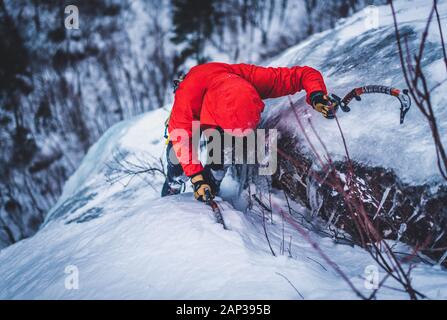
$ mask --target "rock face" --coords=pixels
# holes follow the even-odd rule
[[[435,263],[446,265],[447,251],[447,183],[438,172],[436,150],[427,120],[414,104],[403,124],[399,126],[399,111],[395,101],[384,95],[371,95],[351,104],[351,113],[338,112],[338,121],[328,121],[310,108],[299,94],[292,98],[268,102],[264,118],[265,127],[278,129],[281,133],[278,146],[282,151],[279,155],[279,173],[273,177],[273,186],[285,190],[291,198],[307,207],[310,213],[308,217],[319,228],[318,217],[326,221],[321,228],[335,238],[364,246],[368,246],[368,239],[361,231],[361,219],[370,225],[362,230],[375,230],[374,239],[397,239],[415,248],[420,258]],[[329,91],[342,96],[355,87],[372,84],[382,84],[404,89],[407,85],[402,74],[402,68],[396,45],[396,32],[392,14],[389,5],[378,7],[380,19],[379,28],[373,29],[364,28],[365,12],[357,14],[336,26],[333,30],[313,36],[304,44],[295,46],[271,62],[271,66],[309,65],[317,69],[323,74]],[[444,88],[431,91],[432,103],[442,138],[446,137],[447,121],[445,92],[447,85],[440,34],[431,27],[430,38],[426,43],[421,66],[431,83],[428,87],[438,85]],[[395,2],[400,35],[404,38],[410,56],[419,51],[421,39],[431,10],[426,1],[412,0],[410,6],[408,1]],[[333,159],[331,167],[326,164],[325,155],[329,155]],[[447,3],[443,2],[440,10],[447,13]],[[345,161],[347,148],[351,162]]]
[[[410,185],[403,183],[392,170],[379,167],[372,167],[353,161],[353,173],[351,179],[347,179],[350,171],[347,167],[347,162],[337,161],[334,166],[345,184],[343,188],[350,191],[349,183],[356,184],[355,190],[361,190],[361,194],[354,194],[355,199],[360,199],[374,226],[383,238],[388,239],[399,240],[414,247],[421,259],[447,266],[447,188],[442,185],[435,187],[427,185]],[[278,172],[273,178],[273,186],[285,190],[290,197],[308,208],[311,213],[311,218],[320,217],[327,221],[326,227],[334,238],[347,238],[356,244],[362,245],[362,236],[358,231],[356,224],[347,208],[347,202],[343,196],[326,183],[326,178],[322,172],[314,171],[313,161],[296,147],[298,141],[286,132],[282,132],[278,145],[281,150],[287,150],[286,156],[279,154],[278,159],[279,168]],[[314,175],[323,176],[322,180],[317,181]]]

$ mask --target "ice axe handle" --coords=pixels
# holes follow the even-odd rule
[[[205,192],[205,202],[209,204],[212,199],[212,197],[211,193],[209,189],[206,189]]]
[[[336,106],[340,106],[343,112],[349,112],[351,110],[343,100],[338,96],[334,94],[330,94],[329,97],[331,101],[332,102],[336,104]]]

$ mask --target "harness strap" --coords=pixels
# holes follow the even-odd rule
[[[185,78],[187,74],[181,73],[178,78],[173,80],[173,93],[175,94],[181,83]],[[169,142],[169,136],[168,127],[169,123],[172,113],[172,108],[165,122],[164,138],[166,139],[165,144],[166,142],[166,146]]]

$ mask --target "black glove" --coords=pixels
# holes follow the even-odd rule
[[[208,183],[202,174],[203,173],[199,173],[190,178],[193,185],[194,191],[194,195],[195,199],[204,202],[206,202],[214,198],[215,194],[211,187],[209,181]]]
[[[310,99],[312,105],[314,109],[322,114],[325,118],[329,119],[333,119],[338,108],[338,103],[323,92],[322,91],[318,91],[311,94]]]

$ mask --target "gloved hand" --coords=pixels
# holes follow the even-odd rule
[[[333,119],[338,108],[338,103],[332,99],[330,99],[328,95],[324,94],[321,90],[316,92],[312,93],[310,97],[311,103],[314,109],[322,114],[325,118],[329,119]]]
[[[214,192],[210,186],[210,183],[206,181],[201,173],[198,173],[191,178],[191,181],[193,185],[194,191],[194,195],[195,199],[200,201],[205,202],[210,199],[209,198],[213,199],[215,195]]]

